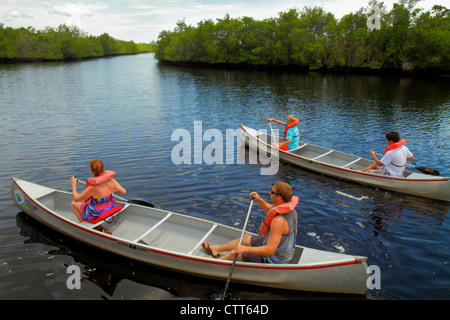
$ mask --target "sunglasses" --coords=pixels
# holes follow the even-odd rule
[[[280,194],[276,193],[271,190],[270,189],[270,194],[281,196]]]

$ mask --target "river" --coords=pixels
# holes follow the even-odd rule
[[[0,155],[0,299],[210,299],[223,289],[224,283],[189,277],[119,259],[72,241],[32,220],[14,206],[9,193],[13,176],[58,189],[70,190],[69,178],[74,175],[85,179],[89,177],[89,160],[99,158],[104,162],[106,168],[118,172],[117,179],[127,190],[127,198],[142,198],[166,209],[213,220],[242,228],[249,204],[249,192],[254,191],[267,196],[272,184],[280,180],[291,183],[300,199],[298,244],[319,249],[368,256],[368,264],[380,267],[380,288],[369,289],[363,300],[450,299],[450,249],[449,203],[396,193],[329,178],[282,163],[276,175],[261,175],[259,164],[213,163],[174,164],[171,152],[180,141],[171,137],[175,129],[184,129],[194,135],[194,122],[201,123],[203,132],[209,129],[220,130],[225,141],[227,129],[236,130],[241,123],[257,129],[269,129],[266,118],[284,119],[289,113],[298,116],[301,140],[311,143],[366,157],[372,149],[382,153],[385,147],[384,133],[397,129],[415,156],[414,165],[438,169],[443,176],[450,176],[450,79],[434,77],[426,78],[276,72],[189,68],[159,65],[151,53],[85,61],[0,65]],[[249,287],[231,283],[230,292],[237,299],[342,299],[341,295],[320,294]],[[75,264],[83,269],[83,279],[80,290],[69,290],[66,284],[68,266]],[[257,231],[263,211],[255,205],[247,229]],[[204,141],[200,153],[212,142]]]

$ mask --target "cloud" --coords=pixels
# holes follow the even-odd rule
[[[49,13],[52,14],[62,15],[72,17],[70,16],[85,17],[90,17],[94,15],[94,12],[88,8],[88,7],[83,4],[79,4],[67,3],[68,4],[60,5],[48,5],[47,3]]]
[[[24,18],[31,19],[34,17],[22,11],[21,11],[14,9],[10,9],[12,10],[8,10],[4,13],[3,17],[5,20],[6,21],[10,21],[14,20],[18,18]]]
[[[47,8],[49,15],[57,15],[64,16],[68,17],[64,24],[69,25],[75,25],[82,28],[82,18],[91,17],[95,15],[94,11],[87,6],[83,4],[68,3],[62,4],[54,4],[52,5],[47,3],[43,3]]]

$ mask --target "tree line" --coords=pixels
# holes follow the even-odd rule
[[[372,0],[368,5],[380,7],[380,16],[378,28],[371,30],[368,24],[374,17],[362,7],[358,12],[346,14],[340,20],[320,7],[305,7],[301,10],[295,8],[284,12],[280,12],[278,17],[261,20],[245,17],[233,19],[228,14],[222,19],[200,21],[196,27],[188,25],[184,21],[179,21],[173,31],[166,30],[159,33],[155,56],[160,62],[239,65],[287,67],[296,67],[317,70],[367,69],[376,70],[385,69],[406,71],[419,70],[443,72],[450,72],[450,13],[447,7],[436,5],[429,11],[413,8],[421,0],[400,0],[389,12],[382,3]]]
[[[46,61],[69,60],[77,60],[115,55],[134,54],[155,51],[156,43],[136,43],[132,41],[128,41],[118,40],[105,33],[99,36],[93,36],[81,31],[78,27],[74,26],[61,25],[56,28],[47,27],[43,30],[36,30],[32,27],[24,28],[16,28],[6,27],[0,22],[0,62],[21,61]]]

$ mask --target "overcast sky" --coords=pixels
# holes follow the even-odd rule
[[[109,0],[87,1],[47,0],[43,1],[33,0],[1,0],[0,13],[0,22],[6,27],[18,28],[31,26],[38,30],[42,30],[46,27],[56,27],[61,24],[74,25],[91,35],[97,36],[105,32],[116,39],[139,42],[145,42],[156,41],[161,30],[173,30],[177,21],[185,19],[186,24],[196,26],[198,22],[207,19],[215,20],[224,17],[228,12],[232,18],[247,16],[260,20],[272,17],[277,17],[279,12],[286,11],[293,8],[301,9],[305,6],[321,6],[325,11],[333,13],[339,19],[345,14],[357,11],[361,8],[368,8],[369,0],[295,0],[160,0]],[[416,6],[429,10],[435,3],[448,7],[448,0],[423,0]],[[398,0],[384,0],[388,10],[392,9],[392,4]]]

